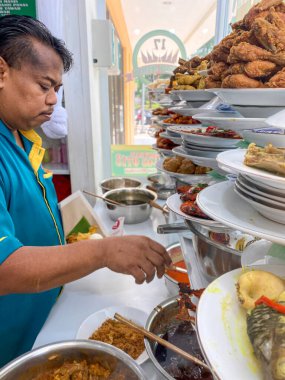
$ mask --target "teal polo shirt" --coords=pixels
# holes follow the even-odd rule
[[[41,164],[44,153],[40,136],[33,131],[19,131],[21,136],[25,151],[18,146],[11,131],[0,121],[0,266],[16,250],[23,246],[52,246],[64,244],[64,236],[56,193],[52,181],[52,174],[43,169]],[[59,293],[60,287],[49,291],[32,294],[13,294],[0,297],[0,367],[14,358],[31,349],[36,337],[44,323]]]

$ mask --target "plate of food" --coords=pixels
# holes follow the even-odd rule
[[[169,133],[165,132],[160,132],[159,136],[170,140],[175,144],[180,145],[182,141],[181,137],[179,137],[171,136]]]
[[[249,118],[239,117],[235,114],[225,113],[214,111],[207,113],[199,113],[194,116],[205,126],[215,126],[219,128],[227,129],[231,129],[237,131],[247,130],[257,128],[268,128],[268,126],[265,122],[265,118]]]
[[[171,156],[174,155],[174,154],[171,149],[164,149],[157,146],[157,144],[153,144],[152,146],[152,150],[153,149],[165,155]]]
[[[194,125],[200,124],[200,122],[192,118],[192,116],[184,116],[176,114],[164,120],[160,123],[163,127],[167,127],[171,125],[185,126]]]
[[[113,345],[122,350],[134,359],[139,364],[141,364],[147,360],[148,356],[145,350],[143,334],[137,332],[133,329],[125,325],[125,324],[114,319],[114,314],[117,313],[143,327],[145,326],[148,316],[144,311],[132,307],[122,306],[115,306],[113,307],[109,307],[98,311],[92,314],[81,323],[76,335],[76,339],[93,340],[101,341]]]
[[[182,146],[179,146],[172,149],[173,154],[189,159],[195,164],[200,166],[209,167],[213,169],[219,169],[215,158],[207,157],[202,157],[189,154]]]
[[[158,160],[156,164],[156,168],[161,171],[167,174],[171,177],[177,178],[187,183],[191,184],[204,183],[208,183],[212,181],[212,177],[207,173],[212,170],[210,168],[202,167],[195,165],[192,161],[182,157],[176,156]]]
[[[233,229],[242,231],[253,236],[259,237],[278,244],[285,245],[284,225],[270,220],[261,215],[261,214],[250,205],[242,200],[234,191],[234,183],[230,181],[225,181],[210,186],[198,195],[196,201],[201,210],[205,212],[208,216]]]
[[[253,143],[249,145],[248,149],[238,149],[222,152],[217,155],[217,160],[218,164],[221,169],[231,173],[238,174],[240,173],[255,178],[259,181],[278,189],[285,189],[285,165],[284,150],[278,149],[271,146],[270,144],[264,148],[259,148]]]
[[[236,269],[226,273],[212,282],[204,291],[198,303],[196,322],[197,332],[201,348],[206,360],[215,370],[220,380],[256,380],[285,378],[282,374],[282,355],[284,364],[284,350],[282,354],[282,339],[284,340],[284,333],[285,323],[284,314],[280,310],[285,309],[285,285],[284,278],[278,277],[285,273],[285,268],[279,268],[275,265],[258,265],[242,269]],[[209,321],[215,328],[209,328]]]
[[[242,140],[241,136],[234,131],[230,130],[226,130],[211,126],[207,127],[197,128],[193,130],[188,132],[184,131],[180,133],[183,139],[193,144],[216,148],[217,147],[224,148],[231,147],[229,148],[235,147],[238,142]]]
[[[184,106],[180,106],[172,107],[171,110],[177,114],[185,116],[194,116],[195,114],[199,114],[201,113],[206,114],[209,112],[214,112],[210,109],[203,108],[197,107],[191,107],[186,105]]]
[[[186,201],[181,200],[181,194],[176,193],[172,195],[168,198],[166,202],[167,206],[171,211],[185,219],[198,223],[205,226],[210,226],[214,227],[221,226],[220,223],[210,218],[199,209],[195,202],[190,200]],[[202,184],[197,185],[192,187],[198,187]]]
[[[276,107],[279,106],[284,107],[285,103],[285,88],[240,88],[236,89],[230,88],[215,88],[204,90],[217,95],[223,102],[228,103],[233,105],[250,106],[272,106]]]

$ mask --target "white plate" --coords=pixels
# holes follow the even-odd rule
[[[203,145],[204,147],[221,148],[235,147],[237,143],[241,141],[242,139],[225,138],[215,137],[197,134],[184,132],[180,132],[182,137],[187,141],[193,144],[199,145]]]
[[[166,133],[168,132],[162,132],[161,131],[160,136],[166,138],[170,140],[174,143],[179,145],[180,144],[182,143],[182,139],[179,137],[175,137],[171,136],[168,134]]]
[[[270,143],[276,147],[281,148],[285,148],[285,132],[284,130],[282,135],[282,133],[278,134],[275,133],[257,132],[249,130],[248,131],[244,131],[242,132],[243,138],[250,142],[253,142],[260,146],[264,147],[266,145]]]
[[[246,118],[267,118],[275,114],[284,109],[284,105],[283,107],[279,107],[253,106],[239,106],[235,105],[234,108],[239,113]]]
[[[188,141],[184,139],[182,141],[183,148],[184,147],[188,149],[195,149],[203,151],[209,151],[216,152],[220,153],[226,151],[224,150],[232,149],[236,149],[236,147],[211,147],[193,143],[191,143]]]
[[[153,144],[152,147],[152,149],[157,150],[159,152],[165,154],[163,155],[172,156],[173,154],[173,153],[171,149],[164,149],[158,148],[156,144]]]
[[[183,217],[183,218],[200,224],[206,226],[221,227],[225,227],[221,225],[221,224],[214,220],[209,220],[201,218],[188,215],[182,212],[180,209],[181,204],[183,203],[180,198],[180,195],[176,193],[172,195],[167,199],[166,203],[169,209],[175,213],[176,214]]]
[[[144,311],[134,308],[125,306],[115,306],[113,307],[109,307],[98,311],[92,314],[87,318],[83,321],[78,330],[76,335],[76,339],[89,339],[93,332],[97,329],[108,319],[113,319],[115,312],[133,321],[139,325],[144,327],[147,320],[148,316]],[[145,349],[143,352],[136,360],[137,364],[141,364],[147,360],[148,356]]]
[[[163,161],[166,159],[161,159],[157,161],[156,166],[157,169],[167,174],[171,177],[177,178],[186,183],[191,184],[204,183],[208,183],[212,181],[212,177],[210,175],[204,174],[205,175],[185,174],[177,173],[168,171],[163,168]]]
[[[244,175],[239,175],[247,181],[253,186],[259,189],[260,191],[268,193],[271,197],[273,195],[281,198],[285,197],[285,189],[279,189],[273,188],[270,184],[260,183],[255,177],[254,179]]]
[[[246,190],[252,194],[255,194],[255,197],[260,196],[263,200],[267,200],[267,199],[278,202],[281,204],[285,204],[285,193],[282,197],[274,195],[271,194],[266,191],[262,191],[254,184],[250,182],[245,178],[240,175],[239,175],[236,181],[245,189],[243,189],[244,191]]]
[[[195,124],[197,125],[172,125],[167,127],[167,130],[172,132],[180,134],[184,132],[189,134],[190,131],[196,130],[196,129],[201,127],[202,126]]]
[[[281,177],[266,171],[259,169],[255,169],[255,168],[244,165],[244,160],[246,149],[237,149],[233,150],[227,151],[218,154],[217,158],[218,164],[221,169],[231,173],[237,174],[240,173],[256,178],[262,183],[269,184],[273,187],[280,189],[285,189],[285,177]]]
[[[274,242],[278,244],[285,245],[284,225],[272,221],[262,216],[251,206],[243,201],[234,191],[234,183],[229,181],[212,185],[205,189],[197,197],[197,204],[207,215],[225,225],[237,230],[245,232],[251,235],[255,236]]]
[[[189,154],[183,147],[179,146],[172,149],[172,152],[177,155],[189,159],[194,163],[197,165],[201,166],[208,167],[215,169],[218,169],[218,166],[215,158],[205,157],[201,157],[194,155]]]
[[[263,380],[263,375],[253,351],[253,349],[247,334],[246,321],[246,311],[239,304],[236,293],[236,283],[243,269],[236,269],[226,273],[212,282],[204,291],[199,301],[197,311],[196,324],[201,348],[205,355],[206,359],[215,370],[221,380]],[[269,270],[265,264],[263,270]]]
[[[214,158],[218,155],[219,152],[217,151],[205,151],[198,149],[191,148],[186,146],[182,146],[182,147],[185,151],[191,155],[199,157]]]
[[[223,102],[228,103],[233,105],[256,106],[276,106],[285,107],[285,89],[279,88],[273,89],[265,88],[248,89],[250,88],[242,89],[233,89],[220,88],[216,89],[207,89],[206,91],[216,94]]]
[[[172,107],[170,110],[178,114],[185,116],[193,116],[196,114],[202,113],[205,114],[209,112],[212,112],[212,110],[207,110],[209,109],[191,107],[183,106],[179,106],[175,107]]]
[[[249,204],[262,215],[270,220],[271,220],[278,223],[285,224],[285,208],[281,209],[282,208],[274,208],[273,206],[265,205],[265,202],[262,203],[258,200],[242,191],[238,185],[235,185],[234,190],[239,197]]]
[[[235,131],[239,131],[257,128],[268,128],[268,124],[265,123],[265,118],[250,118],[238,117],[235,115],[231,115],[228,113],[224,113],[212,111],[212,113],[205,114],[205,113],[196,114],[195,117],[198,120],[205,126],[216,126],[225,130],[230,129]]]
[[[177,95],[181,100],[192,101],[208,101],[212,99],[215,95],[212,93],[208,92],[204,90],[175,90],[170,93]]]

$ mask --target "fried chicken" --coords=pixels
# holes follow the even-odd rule
[[[249,11],[245,16],[243,20],[243,24],[246,29],[249,30],[251,29],[252,25],[256,18],[266,18],[266,17],[269,13],[269,9],[272,7],[277,7],[283,4],[283,0],[262,0],[261,2],[257,4],[249,10]]]
[[[278,72],[273,76],[270,79],[266,84],[268,87],[275,88],[285,88],[285,68],[284,68]]]
[[[216,80],[214,76],[210,75],[208,75],[205,79],[205,88],[220,88],[222,83],[222,81],[220,80]]]
[[[248,77],[253,78],[261,78],[266,77],[270,75],[276,71],[276,69],[277,65],[275,63],[268,61],[257,60],[255,61],[249,62],[244,65],[244,71]]]
[[[285,51],[280,52],[275,54],[257,46],[244,42],[243,42],[238,45],[231,48],[228,60],[229,63],[249,62],[253,61],[262,60],[269,61],[275,63],[279,66],[285,66]]]
[[[257,39],[264,48],[274,53],[276,53],[285,50],[285,24],[278,15],[274,14],[273,13],[273,17],[272,21],[277,23],[278,27],[273,23],[261,18],[256,19],[252,26],[252,29]]]
[[[213,80],[218,80],[220,79],[222,74],[227,70],[229,66],[224,62],[216,62],[218,63],[214,63],[210,68],[209,73],[212,77]]]
[[[266,86],[261,82],[257,80],[250,78],[245,74],[233,74],[235,75],[230,75],[225,78],[222,83],[222,87],[225,88],[262,88]]]

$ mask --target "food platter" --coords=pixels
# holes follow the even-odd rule
[[[185,213],[180,210],[180,207],[183,202],[180,200],[180,196],[177,193],[172,195],[168,198],[166,202],[167,206],[171,211],[185,219],[198,223],[205,226],[220,227],[222,227],[220,223],[214,220],[209,220],[197,217],[191,216]]]
[[[260,169],[256,169],[252,167],[247,166],[243,163],[246,151],[246,149],[236,149],[234,150],[226,151],[218,154],[216,158],[219,166],[224,171],[232,173],[237,174],[241,173],[255,178],[262,183],[269,184],[273,187],[280,189],[285,189],[285,177],[278,176],[269,172]]]
[[[214,126],[225,129],[231,129],[235,131],[239,131],[258,128],[262,129],[263,128],[268,128],[268,124],[265,123],[265,118],[250,118],[238,117],[234,114],[224,113],[213,111],[207,114],[203,113],[197,114],[195,115],[195,119],[199,120],[204,126]]]
[[[144,311],[131,307],[123,306],[115,306],[113,307],[109,307],[98,311],[92,314],[83,321],[78,330],[76,334],[76,339],[89,339],[93,332],[97,329],[108,319],[113,319],[115,312],[133,321],[139,325],[144,327],[147,320],[148,316]],[[141,364],[147,360],[148,356],[145,349],[143,352],[136,360],[137,364]]]
[[[253,142],[260,146],[264,146],[270,143],[274,145],[275,147],[280,148],[285,148],[285,131],[280,131],[279,129],[279,133],[270,133],[270,131],[274,131],[274,129],[270,128],[267,133],[265,129],[264,132],[260,131],[256,132],[251,130],[243,131],[242,134],[244,138],[245,139],[250,142]]]
[[[284,109],[284,105],[279,107],[273,106],[239,106],[235,105],[234,108],[236,111],[240,113],[243,117],[248,118],[267,118],[273,115],[274,115]]]
[[[267,88],[242,88],[238,89],[220,88],[214,89],[208,89],[205,91],[216,94],[223,102],[228,103],[233,105],[254,106],[275,106],[285,107],[285,89],[281,88],[273,88],[275,89]]]
[[[197,114],[201,113],[205,114],[209,112],[212,112],[212,110],[210,110],[198,107],[197,108],[193,107],[181,106],[174,106],[176,107],[171,107],[170,110],[178,114],[185,116],[193,116]]]
[[[163,168],[163,163],[164,159],[162,158],[163,159],[158,160],[156,164],[156,168],[161,171],[167,174],[171,177],[173,177],[179,179],[184,182],[190,184],[204,183],[208,183],[212,181],[212,177],[210,175],[206,174],[199,175],[191,174],[185,174],[173,172],[168,171]]]
[[[166,138],[170,140],[174,143],[179,145],[180,143],[181,145],[182,141],[181,137],[175,137],[170,135],[166,132],[161,132],[160,135],[160,137]]]
[[[241,273],[242,269],[237,269],[226,273],[211,283],[204,291],[199,301],[197,310],[196,321],[197,333],[201,348],[208,363],[215,369],[220,380],[262,380],[263,376],[253,352],[253,350],[246,331],[246,312],[239,305],[236,293],[236,283]],[[215,328],[209,328],[209,322]]]
[[[208,167],[215,169],[218,169],[218,166],[215,158],[207,157],[202,157],[194,155],[189,154],[183,147],[179,146],[172,149],[172,152],[177,155],[180,156],[184,157],[189,159],[197,165],[201,166]]]
[[[234,191],[234,183],[228,181],[212,185],[203,190],[197,197],[197,204],[207,215],[225,225],[237,230],[245,232],[251,235],[255,236],[274,242],[278,244],[285,245],[284,225],[272,221],[262,216],[250,205],[242,200]]]
[[[194,124],[185,124],[175,125],[173,124],[169,126],[168,125],[167,130],[174,133],[181,134],[182,132],[189,133],[191,131],[195,130],[200,127],[200,125]]]
[[[170,93],[177,95],[180,99],[180,100],[193,101],[206,101],[204,102],[211,100],[214,96],[215,98],[215,94],[208,92],[205,90],[174,90]]]

